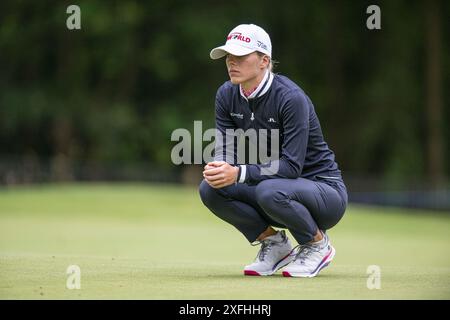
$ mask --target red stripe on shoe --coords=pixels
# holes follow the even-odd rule
[[[253,276],[259,276],[261,275],[257,272],[252,270],[244,270],[244,275]]]

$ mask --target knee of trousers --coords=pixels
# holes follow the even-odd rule
[[[271,180],[267,180],[260,182],[257,186],[255,191],[257,203],[269,214],[276,214],[282,211],[282,207],[285,206],[286,202],[290,200],[287,194],[277,188]]]
[[[204,180],[203,179],[199,186],[199,191],[200,197],[204,205],[208,207],[211,207],[213,203],[214,203],[218,196],[217,191],[213,188]]]

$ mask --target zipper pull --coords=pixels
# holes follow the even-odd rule
[[[254,119],[254,113],[252,111],[251,117],[251,121],[255,120]]]

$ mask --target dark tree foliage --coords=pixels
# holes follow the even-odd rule
[[[266,29],[272,37],[274,59],[279,61],[276,71],[289,77],[300,85],[314,102],[326,139],[334,152],[345,175],[374,176],[389,184],[399,184],[412,179],[435,184],[446,180],[450,171],[450,131],[447,125],[450,121],[450,59],[449,50],[450,6],[447,1],[376,1],[381,9],[381,30],[367,30],[366,25],[368,1],[226,1],[119,1],[86,0],[82,1],[0,1],[0,159],[33,160],[51,164],[59,163],[70,172],[73,164],[102,166],[142,163],[169,170],[176,169],[169,158],[174,142],[169,141],[172,131],[177,128],[192,129],[194,120],[202,120],[204,129],[214,126],[214,98],[216,90],[227,78],[224,62],[209,60],[210,49],[223,43],[228,32],[239,23],[255,23]],[[66,7],[76,3],[81,9],[81,30],[68,30]]]

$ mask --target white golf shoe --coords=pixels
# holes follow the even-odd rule
[[[271,275],[281,268],[290,263],[295,257],[295,256],[291,254],[293,247],[290,241],[287,237],[284,230],[281,230],[276,235],[270,236],[261,241],[261,247],[257,255],[255,261],[251,264],[244,267],[244,275],[253,276],[266,276]]]
[[[325,238],[318,242],[299,246],[299,249],[295,255],[294,261],[285,268],[283,272],[283,276],[288,277],[314,277],[331,262],[335,255],[335,249],[331,244],[327,235],[323,234]]]

